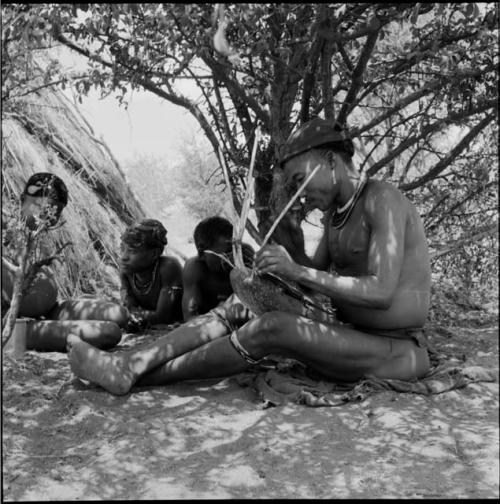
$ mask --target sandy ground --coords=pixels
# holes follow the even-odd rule
[[[296,498],[499,498],[499,435],[498,382],[472,384],[464,389],[430,397],[384,392],[372,396],[365,401],[332,408],[314,408],[292,404],[264,409],[253,389],[240,387],[235,378],[182,383],[161,388],[143,388],[123,397],[115,397],[101,389],[84,384],[72,376],[65,354],[28,352],[22,361],[5,358],[3,364],[3,497],[5,501],[22,500]],[[466,365],[481,365],[498,370],[498,326],[482,328],[450,328],[434,337],[436,347],[451,357],[466,360]],[[125,346],[138,342],[127,335],[124,339]]]

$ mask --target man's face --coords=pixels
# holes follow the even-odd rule
[[[58,219],[58,208],[48,197],[38,196],[33,196],[25,194],[24,193],[21,208],[21,212],[26,221],[26,226],[31,230],[35,230],[41,221],[48,218],[50,225],[54,225]]]
[[[323,211],[328,210],[334,202],[336,182],[335,172],[331,165],[312,152],[291,159],[284,164],[284,182],[291,190],[292,196],[318,164],[321,165],[319,169],[300,194],[299,198],[305,198],[305,210],[308,211],[317,208]]]
[[[204,251],[202,257],[210,271],[218,273],[225,271],[229,271],[231,269],[227,262],[217,256],[206,251]],[[226,256],[232,263],[232,240],[224,237],[218,237],[212,246],[208,249],[220,255]]]
[[[158,256],[158,249],[135,248],[122,242],[121,247],[121,269],[126,273],[132,273],[146,270],[152,267]]]

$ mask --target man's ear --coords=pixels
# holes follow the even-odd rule
[[[331,150],[327,152],[327,158],[329,165],[332,170],[337,166],[338,160],[338,154]]]

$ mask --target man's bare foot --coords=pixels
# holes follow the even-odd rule
[[[133,384],[133,377],[128,365],[126,356],[103,351],[85,342],[78,335],[70,334],[67,339],[68,356],[72,372],[78,377],[99,385],[115,395],[122,395],[128,393]]]

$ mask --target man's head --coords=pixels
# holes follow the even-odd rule
[[[194,231],[194,242],[198,252],[198,256],[203,259],[211,271],[218,272],[228,269],[227,263],[216,256],[205,251],[209,250],[227,257],[231,261],[233,225],[226,219],[219,216],[214,216],[202,220],[196,227]]]
[[[145,219],[128,227],[123,234],[121,239],[122,243],[121,247],[122,253],[121,261],[122,269],[127,272],[133,272],[145,270],[151,267],[161,255],[167,243],[167,231],[160,221],[153,219]]]
[[[336,184],[347,170],[353,170],[352,157],[354,153],[354,146],[346,131],[336,123],[318,118],[316,118],[304,124],[290,135],[283,147],[280,159],[280,164],[284,173],[284,182],[287,189],[292,194],[318,164],[320,167],[316,174],[308,184],[303,193],[306,198],[306,209],[318,208],[324,211],[330,206],[335,195],[334,189]]]
[[[26,224],[29,229],[33,230],[38,226],[40,222],[46,220],[50,226],[55,225],[68,201],[68,193],[67,188],[62,179],[53,174],[45,172],[40,172],[34,174],[29,178],[21,195],[21,211],[23,216],[26,220]]]

